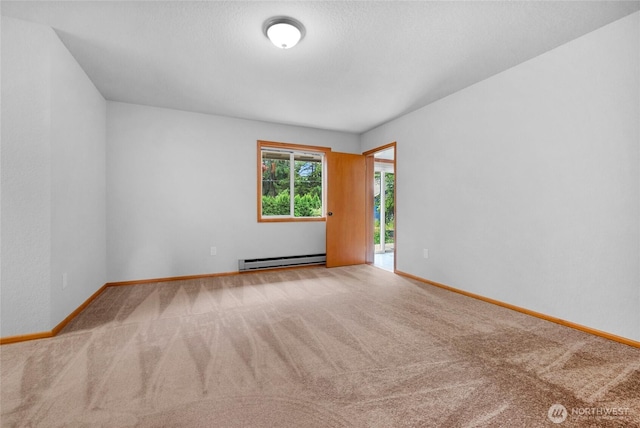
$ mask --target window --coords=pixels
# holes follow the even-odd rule
[[[324,162],[325,154],[330,148],[258,141],[258,221],[324,221]]]

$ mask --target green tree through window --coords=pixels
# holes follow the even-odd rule
[[[261,215],[265,217],[285,216],[297,218],[312,217],[322,217],[323,184],[323,154],[319,153],[263,148],[261,152],[262,166]]]

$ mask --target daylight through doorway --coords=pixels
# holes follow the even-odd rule
[[[395,148],[391,147],[374,153],[373,172],[373,242],[374,254],[373,265],[393,272],[395,264],[395,170]]]

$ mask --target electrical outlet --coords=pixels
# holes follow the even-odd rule
[[[65,289],[68,285],[68,275],[67,273],[63,273],[62,276],[62,288]]]
[[[217,248],[212,246],[211,248],[210,246],[210,255],[212,256],[216,256],[217,254]]]
[[[430,258],[429,257],[429,251],[428,249],[424,249],[423,252],[423,257],[426,259]]]

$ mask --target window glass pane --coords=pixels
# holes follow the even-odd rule
[[[381,175],[379,171],[375,171],[374,174],[374,240],[375,248],[376,252],[379,252],[381,242],[380,238],[381,224],[381,213],[380,209],[381,201]]]
[[[290,215],[290,161],[288,153],[271,152],[263,151],[262,154],[262,216]]]
[[[316,152],[307,152],[303,150],[263,147],[260,151],[261,180],[260,199],[261,203],[260,210],[260,217],[323,218],[323,172],[324,154]]]
[[[393,248],[395,237],[395,201],[394,197],[395,189],[394,173],[376,171],[374,174],[374,242],[376,252],[384,252]],[[384,200],[384,206],[381,205]]]
[[[322,217],[322,156],[318,154],[295,153],[294,157],[295,161],[294,190],[294,217]]]
[[[394,173],[387,172],[385,175],[385,219],[386,223],[385,230],[385,241],[387,245],[394,243],[395,235],[395,197],[394,199],[395,188]]]

